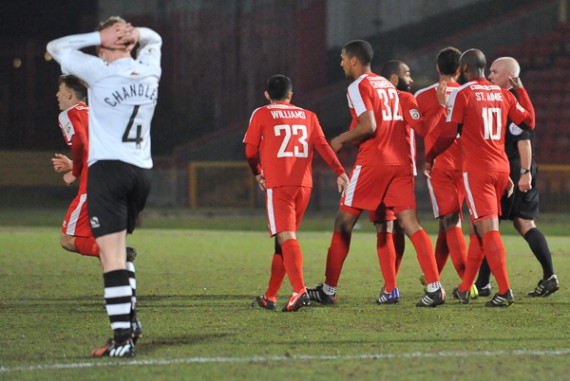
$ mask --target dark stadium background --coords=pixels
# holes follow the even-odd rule
[[[46,60],[45,45],[50,40],[64,35],[92,31],[99,21],[117,13],[137,25],[150,26],[163,36],[163,74],[158,105],[153,125],[154,185],[150,207],[203,207],[262,208],[261,196],[252,186],[249,174],[243,166],[242,139],[251,111],[265,102],[262,95],[265,79],[276,72],[291,76],[295,86],[294,103],[316,111],[329,138],[345,129],[350,121],[345,102],[346,82],[339,67],[339,51],[343,41],[356,38],[368,39],[376,47],[375,70],[388,59],[402,59],[411,66],[416,90],[435,81],[434,58],[439,49],[452,44],[461,50],[476,47],[486,52],[489,65],[496,56],[511,55],[521,62],[523,79],[537,110],[537,157],[541,167],[542,210],[569,212],[570,175],[569,132],[564,126],[570,115],[570,97],[566,93],[570,63],[570,31],[567,0],[488,0],[432,1],[266,0],[126,1],[4,0],[0,8],[0,207],[10,207],[16,204],[52,205],[69,201],[75,190],[62,188],[60,178],[50,169],[49,156],[67,150],[57,126],[58,111],[55,96],[59,67],[55,62]],[[331,175],[316,162],[317,180],[311,210],[336,208],[337,196],[330,189]],[[427,197],[422,196],[424,180],[418,180],[420,208],[427,209]],[[342,161],[349,167],[354,153],[341,154]]]

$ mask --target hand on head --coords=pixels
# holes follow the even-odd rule
[[[523,86],[521,79],[518,77],[513,77],[509,76],[509,81],[512,87],[516,89],[522,88]]]
[[[138,41],[140,36],[138,29],[134,27],[129,23],[116,23],[108,28],[101,30],[101,46],[107,49],[131,51]]]

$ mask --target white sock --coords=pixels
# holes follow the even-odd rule
[[[334,295],[336,292],[336,287],[330,286],[325,283],[324,285],[323,283],[323,289],[324,293],[330,296]]]
[[[441,284],[438,280],[438,282],[429,283],[427,286],[427,292],[432,293],[430,292],[434,292],[441,288]]]

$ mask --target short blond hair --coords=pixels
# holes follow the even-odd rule
[[[110,27],[118,23],[127,24],[126,20],[119,16],[112,16],[107,19],[107,20],[100,22],[96,29],[96,31],[101,31]]]

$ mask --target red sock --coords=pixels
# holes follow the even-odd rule
[[[377,253],[382,273],[385,283],[385,292],[390,292],[397,287],[396,283],[395,262],[396,255],[393,240],[392,233],[382,232],[377,232]]]
[[[438,273],[441,274],[446,263],[449,255],[449,249],[446,240],[446,233],[440,230],[437,239],[435,247],[435,257]]]
[[[344,235],[340,232],[334,231],[329,249],[328,250],[326,267],[325,278],[326,276],[325,283],[330,286],[336,287],[338,283],[344,262],[348,254],[350,243],[351,235]]]
[[[428,283],[439,282],[439,274],[437,271],[437,266],[435,260],[431,241],[426,232],[422,229],[420,229],[409,238],[411,240],[416,252],[419,263]]]
[[[280,254],[275,253],[272,260],[271,271],[268,288],[265,294],[266,298],[274,302],[276,301],[278,293],[283,281],[286,274],[284,263],[283,256]]]
[[[81,255],[92,256],[99,257],[99,248],[94,238],[92,237],[75,237],[74,244],[76,248]]]
[[[285,269],[292,287],[293,292],[300,293],[305,289],[305,285],[303,277],[302,266],[303,258],[301,249],[297,240],[295,239],[290,239],[281,244]]]
[[[405,250],[405,237],[404,232],[398,229],[399,230],[395,231],[392,233],[395,251],[396,258],[395,256],[395,274],[398,274],[401,263]]]
[[[452,262],[457,273],[462,280],[465,272],[466,252],[467,250],[465,238],[462,229],[459,227],[454,227],[447,230],[446,234],[446,238],[447,244],[449,248],[449,253],[451,257]]]
[[[499,231],[493,230],[488,232],[484,235],[482,240],[485,254],[491,271],[497,282],[500,294],[506,293],[510,288],[509,278],[508,276],[506,264],[506,255],[502,240]]]
[[[470,290],[472,286],[480,267],[484,257],[484,253],[479,238],[476,234],[471,234],[467,256],[465,271],[459,289],[462,292]]]

